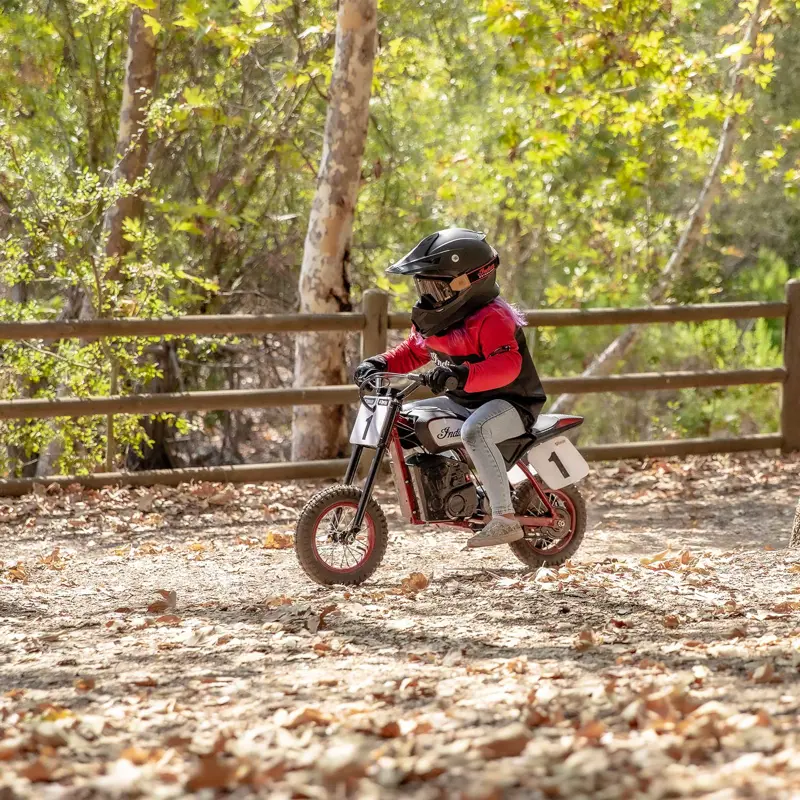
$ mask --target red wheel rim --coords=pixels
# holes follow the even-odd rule
[[[351,525],[358,505],[357,501],[339,501],[325,508],[316,519],[314,525],[313,548],[315,558],[331,571],[344,574],[356,571],[370,558],[375,546],[375,527],[372,519],[366,514],[361,528],[353,541],[347,544],[332,541],[332,536],[348,530]],[[337,509],[352,509],[352,514],[345,511],[336,516]]]
[[[555,540],[548,546],[540,546],[540,543],[547,541],[545,536],[540,535],[535,538],[526,538],[527,543],[538,553],[545,555],[554,555],[563,551],[569,544],[574,536],[577,524],[577,516],[575,506],[569,495],[559,490],[545,490],[549,500],[556,510],[563,510],[569,518],[569,529],[562,538]],[[546,531],[549,529],[543,528],[537,530]]]

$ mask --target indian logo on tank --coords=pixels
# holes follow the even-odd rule
[[[439,441],[460,440],[460,431],[464,421],[456,419],[438,419],[429,423],[428,429],[430,434],[435,440]]]

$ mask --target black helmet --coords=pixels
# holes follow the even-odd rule
[[[430,235],[422,240],[405,256],[386,270],[387,274],[404,275],[414,278],[419,298],[412,311],[412,322],[424,337],[436,335],[455,325],[498,296],[499,290],[496,280],[496,269],[499,264],[499,255],[486,241],[483,233],[460,228],[449,228]]]

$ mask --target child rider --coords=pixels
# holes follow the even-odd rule
[[[524,318],[501,297],[496,275],[500,257],[479,232],[452,227],[427,236],[403,258],[388,268],[386,273],[413,277],[419,297],[412,310],[412,331],[407,340],[382,355],[367,359],[356,368],[354,376],[357,385],[376,372],[408,372],[432,361],[436,364],[428,378],[433,393],[442,395],[447,378],[456,377],[457,388],[436,399],[418,402],[469,415],[461,428],[461,439],[488,496],[493,516],[489,523],[467,542],[469,547],[482,547],[509,543],[523,538],[523,530],[515,519],[506,467],[496,443],[521,435],[532,426],[546,399],[523,333]]]

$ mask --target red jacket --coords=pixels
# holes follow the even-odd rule
[[[447,331],[442,336],[432,336],[425,339],[415,331],[401,344],[385,354],[390,372],[408,372],[428,363],[432,359],[431,351],[448,355],[465,357],[477,354],[481,356],[481,361],[469,364],[469,375],[465,388],[468,393],[481,392],[504,387],[518,377],[523,362],[515,337],[517,325],[512,313],[506,306],[492,302],[467,318],[462,325]]]
[[[415,330],[403,343],[384,354],[390,372],[408,372],[432,361],[445,366],[449,364],[467,364],[469,373],[464,389],[448,393],[455,401],[467,407],[476,407],[492,399],[505,399],[536,417],[546,399],[516,315],[512,308],[502,300],[495,300],[465,319],[462,324],[438,336],[423,337]]]

